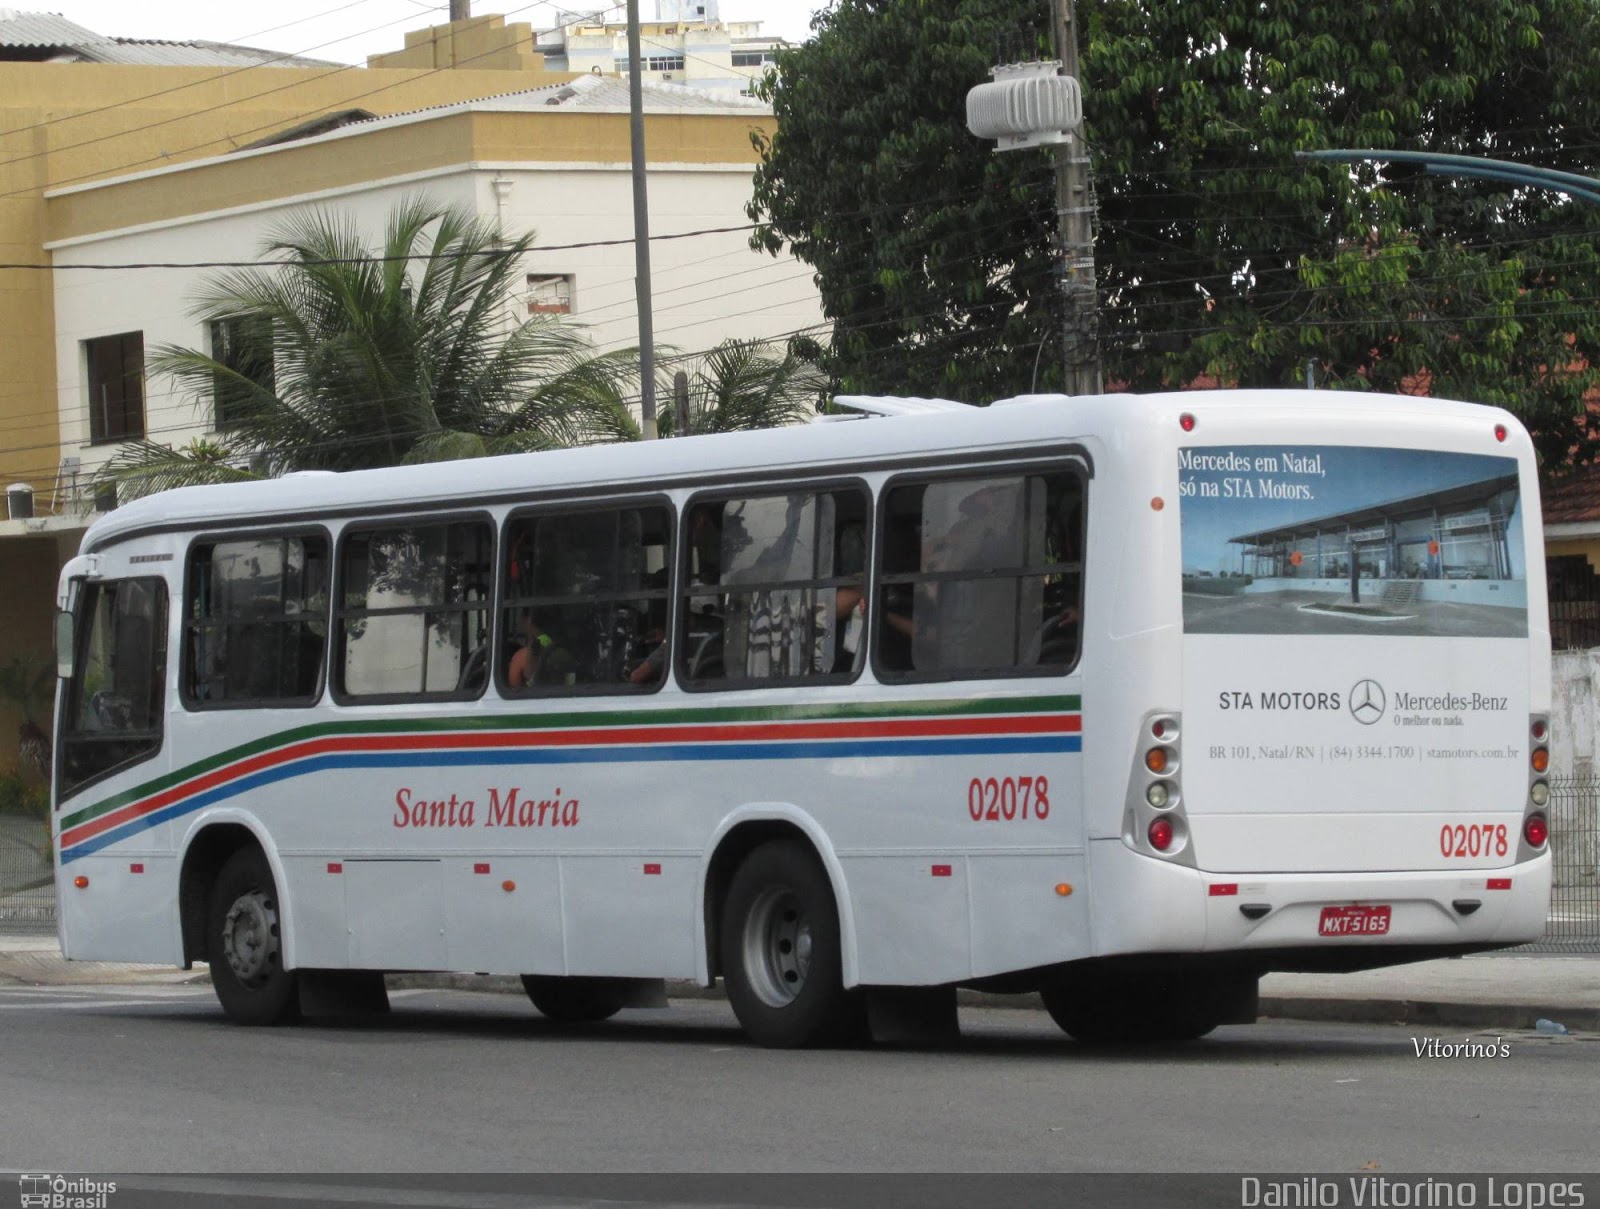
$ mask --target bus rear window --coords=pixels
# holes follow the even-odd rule
[[[1080,642],[1083,512],[1083,485],[1079,474],[1056,472],[896,481],[884,495],[880,573],[877,578],[875,669],[881,678],[895,681],[1063,672],[1077,663]]]

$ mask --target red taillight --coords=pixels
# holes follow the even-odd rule
[[[1165,852],[1171,845],[1174,838],[1174,829],[1172,824],[1168,819],[1160,818],[1151,822],[1148,829],[1148,837],[1151,845],[1156,851]]]
[[[1541,741],[1545,738],[1547,731],[1546,723],[1541,719],[1534,721],[1531,728],[1532,737],[1537,741]]]
[[[1494,434],[1497,441],[1503,442],[1507,439],[1508,431],[1506,427],[1502,424],[1496,424],[1494,427]]]
[[[1179,418],[1180,427],[1186,432],[1192,432],[1196,425],[1196,419],[1194,415],[1190,413],[1182,413]]]
[[[1166,728],[1166,724],[1164,720],[1156,719],[1152,725],[1151,731],[1153,736],[1159,739],[1165,734]]]
[[[1209,886],[1209,896],[1216,897],[1238,896],[1238,883],[1214,883]]]
[[[1529,845],[1536,848],[1544,846],[1548,839],[1548,824],[1546,818],[1541,814],[1535,813],[1527,817],[1524,826],[1524,838]]]

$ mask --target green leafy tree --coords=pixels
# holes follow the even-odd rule
[[[1243,385],[1299,384],[1309,360],[1324,386],[1421,391],[1504,404],[1521,414],[1553,461],[1584,454],[1591,434],[1582,398],[1599,384],[1600,213],[1558,195],[1394,169],[1299,164],[1294,151],[1327,147],[1398,148],[1492,156],[1592,174],[1600,137],[1600,10],[1587,0],[1412,0],[1260,4],[1250,0],[1110,0],[1083,5],[1085,102],[1098,208],[1097,262],[1107,380],[1140,389],[1218,382]],[[1045,10],[1020,14],[1006,0],[841,0],[816,19],[817,39],[781,56],[768,88],[779,126],[762,151],[751,215],[768,222],[757,242],[791,250],[816,268],[825,311],[837,324],[825,364],[849,389],[948,393],[975,401],[1058,384],[1060,301],[1050,269],[1055,201],[1045,153],[996,153],[964,130],[964,96],[994,62],[1043,56]]]
[[[189,484],[235,481],[307,469],[345,470],[502,453],[632,437],[638,431],[626,407],[638,378],[632,351],[596,354],[580,330],[543,314],[511,327],[507,303],[534,235],[504,242],[494,225],[465,211],[414,198],[400,203],[389,217],[381,250],[374,255],[350,220],[320,209],[289,219],[265,240],[261,253],[282,267],[228,271],[207,282],[194,301],[193,313],[202,318],[250,317],[235,328],[240,347],[229,364],[199,350],[169,346],[154,351],[149,369],[175,378],[181,390],[207,405],[220,394],[229,400],[226,443],[196,441],[176,450],[146,442],[129,447],[101,472],[126,497]],[[272,365],[271,375],[252,375],[235,366]]]

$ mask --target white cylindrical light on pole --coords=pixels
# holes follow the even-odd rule
[[[973,87],[967,94],[967,127],[977,137],[997,140],[999,151],[1067,142],[1083,121],[1081,87],[1075,78],[1058,74],[1058,62],[1037,62],[993,68],[993,81]]]

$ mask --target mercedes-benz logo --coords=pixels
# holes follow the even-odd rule
[[[1365,725],[1371,725],[1377,722],[1384,714],[1386,703],[1386,695],[1381,685],[1373,679],[1363,679],[1355,684],[1350,691],[1349,700],[1350,711],[1357,721]]]

